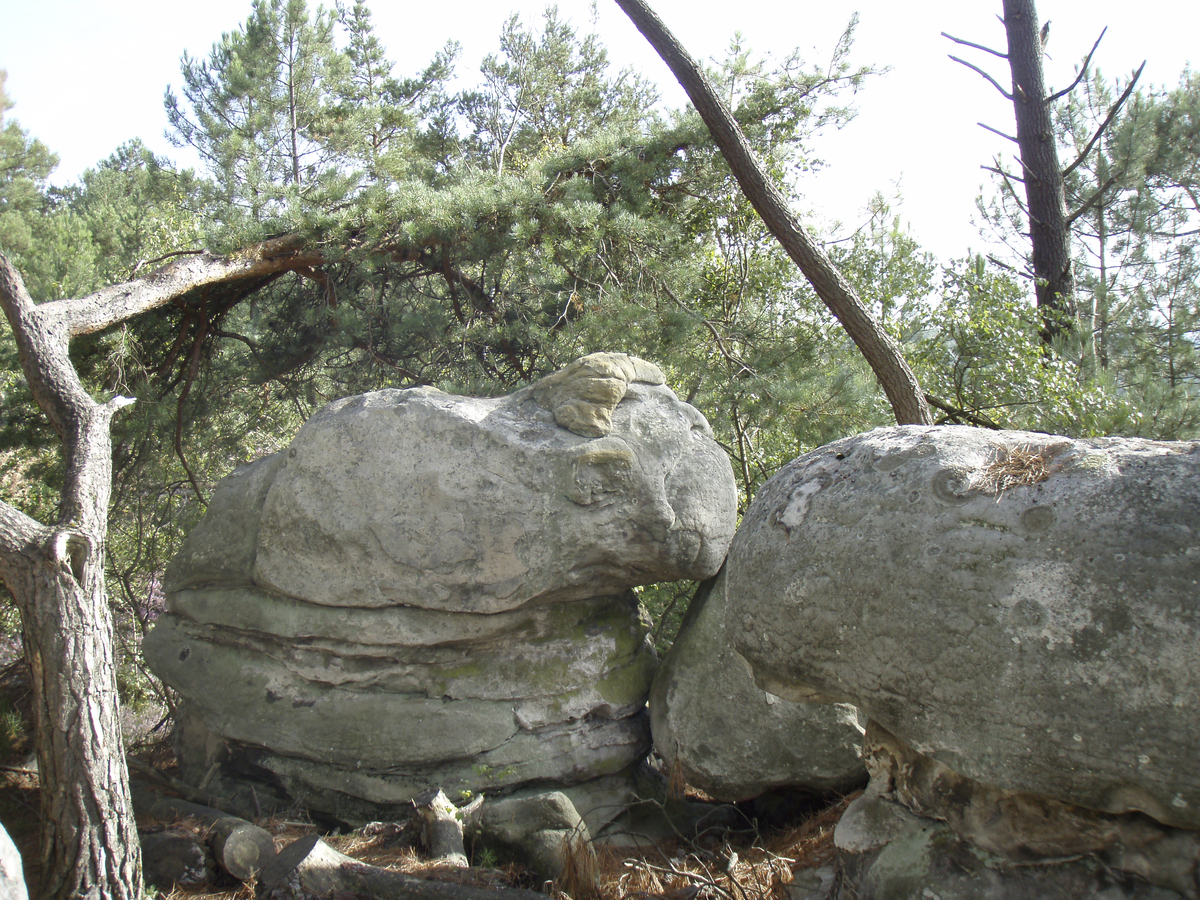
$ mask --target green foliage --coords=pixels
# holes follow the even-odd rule
[[[159,265],[180,249],[198,247],[201,241],[200,222],[194,207],[199,183],[191,171],[176,172],[167,160],[155,156],[136,138],[119,147],[110,157],[82,175],[81,184],[70,192],[72,209],[84,220],[97,251],[96,280],[98,286],[129,280]]]
[[[594,32],[580,39],[576,31],[560,18],[556,5],[546,9],[540,34],[530,33],[513,14],[500,32],[500,55],[489,55],[482,63],[483,89],[463,95],[460,106],[473,131],[467,142],[470,160],[501,175],[507,170],[522,171],[543,153],[562,152],[578,140],[600,130],[639,129],[657,96],[653,88],[630,69],[609,77],[607,53]]]
[[[578,31],[551,6],[537,24],[507,21],[476,89],[456,95],[450,87],[459,50],[450,44],[410,79],[397,76],[362,1],[311,11],[302,0],[255,0],[249,18],[198,60],[184,56],[181,94],[167,93],[166,110],[176,140],[199,151],[205,170],[181,173],[131,141],[65,191],[48,185],[54,156],[12,123],[0,123],[0,248],[17,257],[39,299],[73,295],[143,274],[169,255],[208,246],[229,249],[268,234],[297,229],[327,249],[325,272],[284,276],[247,294],[214,288],[78,343],[72,354],[90,388],[140,400],[116,419],[108,576],[133,665],[138,638],[162,606],[161,574],[218,480],[234,466],[278,449],[327,400],[370,389],[428,384],[478,395],[509,391],[595,349],[626,351],[658,362],[678,394],[702,410],[732,460],[744,508],[765,479],[801,452],[892,419],[870,370],[751,209],[695,112],[660,110],[652,87],[631,71],[613,71],[597,34]],[[1074,433],[1184,434],[1195,427],[1195,253],[1185,241],[1196,177],[1195,78],[1141,101],[1071,186],[1081,197],[1121,166],[1122,176],[1081,221],[1104,225],[1107,259],[1120,248],[1121,264],[1079,279],[1096,298],[1094,335],[1045,352],[1036,316],[1014,276],[972,259],[940,269],[878,197],[867,226],[831,252],[909,356],[945,420]],[[849,66],[853,19],[828,59],[814,66],[795,54],[773,65],[754,56],[739,37],[710,72],[754,146],[794,205],[801,206],[803,179],[821,167],[813,139],[853,116],[847,100],[872,72]],[[51,512],[59,473],[5,337],[0,337],[0,441],[7,441],[3,493],[30,511]],[[693,585],[644,588],[660,648],[669,644]],[[127,699],[157,697],[134,664],[122,684]],[[1063,135],[1084,135],[1087,109],[1063,118]]]
[[[236,31],[225,33],[205,61],[183,54],[182,65],[184,103],[168,88],[164,103],[175,144],[193,146],[214,176],[208,202],[217,205],[216,213],[224,224],[248,226],[285,219],[289,206],[301,198],[311,201],[335,200],[346,188],[334,174],[335,163],[328,136],[335,131],[336,86],[344,79],[346,58],[334,51],[334,14],[320,9],[311,17],[304,0],[254,0],[250,18]]]
[[[75,351],[93,389],[137,396],[140,402],[116,420],[109,580],[132,651],[161,602],[160,574],[186,532],[200,518],[210,486],[234,465],[278,448],[315,409],[333,397],[380,387],[428,384],[477,393],[508,391],[595,349],[625,350],[660,362],[679,392],[704,410],[735,462],[745,501],[781,463],[830,438],[886,418],[867,371],[742,196],[697,115],[657,113],[653,89],[631,71],[613,72],[596,34],[580,34],[551,7],[536,27],[506,22],[497,53],[484,60],[482,88],[454,97],[446,90],[456,51],[450,46],[412,80],[397,80],[362,3],[312,15],[299,0],[258,0],[244,26],[224,36],[205,61],[184,57],[182,96],[167,95],[167,111],[178,141],[196,147],[206,165],[201,177],[175,172],[134,141],[67,192],[40,191],[60,204],[92,246],[85,259],[93,283],[119,281],[145,271],[153,260],[209,242],[225,248],[274,229],[301,228],[329,247],[328,281],[289,276],[262,287],[249,301],[214,290],[124,324]],[[808,144],[816,128],[841,124],[851,113],[838,99],[868,73],[848,67],[850,29],[827,64],[809,67],[796,55],[769,67],[737,40],[717,74],[756,146],[785,184],[818,165]],[[124,688],[131,698],[146,691],[133,671]]]
[[[945,271],[940,302],[928,308],[919,320],[921,330],[910,356],[926,391],[940,400],[946,420],[992,427],[1040,431],[1082,437],[1111,433],[1137,426],[1137,414],[1104,379],[1086,377],[1065,346],[1048,353],[1041,339],[1042,317],[1021,285],[1006,273],[996,273],[977,258]]]
[[[639,588],[637,592],[640,609],[644,618],[653,624],[649,639],[661,658],[668,651],[676,638],[690,603],[699,585],[693,581],[684,581],[655,584]]]
[[[37,235],[38,220],[50,206],[48,178],[59,160],[40,141],[33,139],[11,117],[5,122],[6,114],[13,104],[4,91],[4,73],[0,69],[0,247],[15,263],[34,246]]]
[[[14,707],[10,697],[0,697],[0,762],[7,764],[20,764],[16,757],[17,753],[27,746],[28,732],[25,719],[20,710]]]
[[[76,295],[90,289],[95,277],[94,269],[96,252],[86,225],[56,191],[51,190],[48,179],[57,164],[57,157],[39,141],[32,138],[12,119],[5,123],[5,112],[11,105],[0,84],[0,248],[20,270],[32,297],[38,302]]]
[[[1197,243],[1200,239],[1200,205],[1196,202],[1200,159],[1200,79],[1186,71],[1177,89],[1134,90],[1107,128],[1100,130],[1127,85],[1110,82],[1096,71],[1055,110],[1059,142],[1068,149],[1067,196],[1073,224],[1077,320],[1071,323],[1073,334],[1046,363],[1047,391],[1062,397],[1064,380],[1077,380],[1079,398],[1067,407],[1048,400],[1044,416],[1018,415],[1051,431],[1073,422],[1069,407],[1077,405],[1082,416],[1075,431],[1134,434],[1165,439],[1193,437],[1200,433],[1200,363],[1200,269],[1197,265]],[[1010,183],[984,211],[997,232],[1015,239],[1022,230]]]

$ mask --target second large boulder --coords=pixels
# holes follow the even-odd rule
[[[727,628],[732,645],[751,663],[759,686],[790,699],[850,702],[913,749],[967,778],[1002,790],[1025,792],[1108,813],[1142,812],[1169,826],[1200,829],[1200,778],[1194,765],[1200,741],[1200,591],[1200,444],[1120,439],[1074,440],[1043,435],[950,427],[901,427],[878,430],[831,444],[792,462],[764,487],[745,516],[727,560]]]

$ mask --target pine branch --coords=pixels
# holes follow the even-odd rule
[[[945,413],[953,421],[960,423],[966,423],[993,430],[1002,430],[1002,426],[988,418],[953,406],[930,394],[926,394],[925,398],[929,405]]]
[[[96,332],[181,296],[193,289],[205,285],[238,281],[323,264],[321,252],[304,247],[302,237],[291,235],[260,243],[223,258],[207,251],[169,264],[132,281],[106,287],[82,298],[53,301],[36,306],[39,316],[55,319],[65,324],[71,337]]]
[[[1076,220],[1093,208],[1100,200],[1106,191],[1116,183],[1120,175],[1112,175],[1085,201],[1083,205],[1073,213],[1068,215],[1066,221],[1066,225],[1069,229]]]

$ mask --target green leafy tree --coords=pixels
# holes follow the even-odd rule
[[[0,69],[0,246],[15,259],[20,259],[34,244],[37,221],[47,211],[48,178],[58,162],[57,156],[39,141],[30,137],[8,113],[13,104],[4,91],[4,72]]]
[[[342,78],[330,86],[335,98],[329,144],[337,152],[342,166],[361,169],[366,184],[379,180],[385,171],[398,174],[410,166],[420,169],[421,150],[418,146],[430,130],[437,136],[438,128],[429,129],[423,124],[451,104],[444,87],[452,77],[460,48],[453,41],[437,53],[429,66],[415,77],[400,79],[394,76],[394,65],[374,32],[369,9],[363,0],[357,0],[352,7],[338,3],[338,21],[346,37]],[[449,126],[443,119],[441,129]]]

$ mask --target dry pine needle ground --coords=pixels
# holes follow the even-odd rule
[[[597,847],[594,858],[576,859],[574,884],[540,885],[531,873],[516,864],[455,868],[426,860],[397,827],[382,826],[373,833],[322,836],[329,845],[362,862],[419,877],[487,887],[515,886],[544,891],[561,900],[788,900],[786,888],[797,872],[833,862],[833,829],[853,795],[826,806],[788,830],[766,833],[710,834],[698,841],[677,839],[650,845],[637,852],[628,848]],[[34,862],[37,855],[36,812],[38,805],[36,778],[28,773],[7,771],[0,783],[5,809],[23,809],[25,813],[11,830],[24,859],[31,897],[36,894],[38,875]],[[221,888],[191,889],[177,887],[158,893],[161,900],[254,900],[254,885],[238,884]],[[279,848],[317,829],[302,822],[275,819],[258,823],[274,835]],[[168,829],[203,836],[205,827],[187,819],[169,822],[139,822],[142,829]]]

